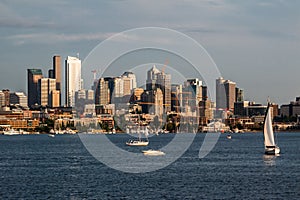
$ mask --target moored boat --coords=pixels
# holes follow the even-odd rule
[[[20,131],[15,130],[12,128],[6,131],[3,131],[3,134],[6,135],[19,135],[20,133]]]

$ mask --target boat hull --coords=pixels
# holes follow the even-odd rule
[[[159,150],[147,150],[142,152],[144,153],[142,154],[149,156],[161,156],[165,155],[165,153]]]
[[[131,142],[126,142],[126,145],[131,146],[146,146],[150,143],[147,141],[133,141]]]
[[[280,154],[280,148],[278,147],[275,147],[271,148],[265,148],[265,154],[268,155],[275,155]]]

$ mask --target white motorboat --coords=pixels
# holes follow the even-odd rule
[[[143,151],[143,154],[149,156],[162,156],[166,154],[160,150],[155,150],[149,149],[151,150],[147,150]]]
[[[6,131],[3,131],[3,134],[6,135],[19,135],[20,133],[20,131],[15,130],[12,128]]]

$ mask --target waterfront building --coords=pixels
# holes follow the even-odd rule
[[[39,100],[38,99],[38,80],[42,78],[43,77],[41,69],[27,69],[27,77],[28,85],[27,83],[28,89],[27,87],[28,99],[28,105],[30,108],[37,104]]]
[[[234,105],[234,115],[241,116],[247,116],[246,111],[246,106],[247,108],[250,104],[250,102],[248,101],[237,101],[239,102],[235,102]]]
[[[300,116],[300,97],[298,97],[297,96],[296,101],[291,101],[290,104],[285,104],[281,106],[280,111],[281,116],[291,117],[292,116],[296,116],[296,117]]]
[[[28,107],[27,102],[28,104],[28,99],[26,95],[22,92],[13,92],[15,93],[10,93],[10,104],[19,105],[24,108]]]
[[[65,61],[65,83],[66,81],[65,96],[66,96],[65,101],[67,107],[74,107],[75,105],[75,92],[80,90],[82,85],[81,72],[81,61],[79,58],[75,57],[68,56],[66,60]],[[55,71],[55,74],[59,72]],[[56,64],[58,62],[57,60]]]

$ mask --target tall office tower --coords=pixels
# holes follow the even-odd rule
[[[10,104],[14,104],[15,105],[17,104],[23,107],[24,108],[28,107],[27,102],[28,104],[28,99],[26,95],[22,92],[13,92],[15,93],[10,93]]]
[[[234,109],[234,103],[236,99],[236,83],[229,80],[224,80],[221,76],[220,78],[216,80],[216,105],[217,109],[221,109],[232,110]]]
[[[171,110],[176,112],[180,112],[181,111],[181,107],[183,104],[182,105],[183,95],[183,87],[180,83],[180,85],[176,84],[172,84],[171,89],[171,98],[172,96],[171,105]]]
[[[54,56],[53,57],[53,62],[52,77],[50,77],[50,73],[49,76],[49,78],[54,78],[56,79],[56,90],[60,91],[59,92],[59,103],[58,101],[59,105],[60,105],[62,101],[61,99],[62,91],[62,85],[61,81],[62,83],[61,74],[61,57],[58,55]]]
[[[204,118],[205,123],[209,122],[207,121],[213,119],[213,106],[211,101],[210,100],[206,100],[204,101],[200,101],[199,104],[199,116],[203,118]],[[202,121],[203,123],[203,120]]]
[[[111,92],[110,86],[112,85],[110,85],[112,81],[110,80],[113,78],[100,78],[98,82],[97,87],[95,93],[95,104],[98,105],[105,105],[110,104],[110,95],[111,97],[110,90]]]
[[[202,99],[202,81],[198,80],[200,79],[194,78],[196,79],[188,79],[188,80],[184,82],[183,95],[183,100],[188,103],[188,104],[192,110],[193,111],[198,110],[197,108],[199,103]]]
[[[137,88],[137,86],[136,77],[134,73],[130,72],[124,72],[121,77],[122,78],[124,82],[124,86],[123,91],[124,95],[131,95],[132,90],[136,88]]]
[[[27,69],[27,77],[28,85],[27,83],[28,91],[28,106],[31,108],[33,106],[38,103],[38,80],[42,78],[43,77],[41,69]]]
[[[146,90],[150,90],[148,91],[155,89],[156,87],[157,81],[157,77],[160,72],[156,67],[155,64],[147,73],[146,88]]]
[[[112,91],[113,93],[113,97],[117,98],[119,97],[123,97],[124,95],[124,82],[123,78],[119,77],[115,77],[113,81],[114,81],[114,90]],[[126,88],[129,84],[129,82],[125,82],[127,83]]]
[[[148,71],[147,75],[146,88],[148,90],[153,90],[157,88],[159,88],[162,90],[164,99],[164,104],[165,112],[167,112],[171,111],[171,75],[169,74],[164,73],[164,71],[160,72],[156,67],[155,65]]]
[[[61,94],[60,96],[60,91],[56,90],[52,90],[50,95],[49,98],[49,105],[51,108],[60,107],[60,98]]]
[[[61,90],[61,57],[57,55],[55,56],[53,56],[53,77],[48,77],[51,78],[55,78],[56,80],[56,90],[62,91]]]
[[[51,100],[52,94],[52,92],[56,90],[56,81],[55,79],[47,78],[42,78],[38,80],[38,103],[39,105],[52,107],[51,102],[52,104],[52,98]]]
[[[65,95],[66,96],[65,100],[66,102],[66,106],[71,107],[75,106],[75,92],[80,90],[81,88],[82,83],[81,74],[81,61],[79,58],[75,57],[68,56],[66,60],[65,61],[65,76],[66,82]],[[55,73],[56,74],[57,70]]]
[[[155,88],[157,89],[144,91],[145,92],[141,95],[142,105],[142,111],[143,113],[147,113],[159,116],[162,116],[163,112],[163,94],[161,89],[159,88]]]

